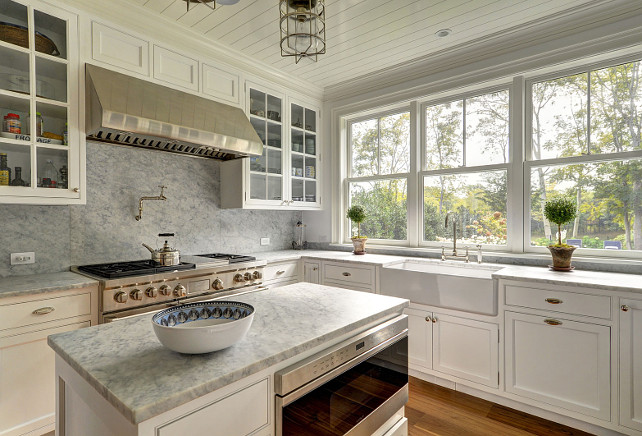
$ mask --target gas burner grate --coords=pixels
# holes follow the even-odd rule
[[[209,254],[200,254],[195,256],[216,259],[222,259],[227,260],[231,263],[236,263],[247,262],[256,260],[256,258],[252,256],[240,255],[229,254],[217,253],[213,253]]]
[[[151,260],[138,260],[140,261],[119,262],[78,266],[78,270],[84,272],[106,279],[112,279],[140,275],[148,275],[166,272],[186,270],[196,268],[194,263],[181,262],[180,264],[172,266],[163,266]]]

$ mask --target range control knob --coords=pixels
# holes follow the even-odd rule
[[[239,273],[236,273],[234,277],[234,282],[237,283],[241,283],[245,281],[245,279],[243,275]]]
[[[186,288],[183,285],[179,284],[174,289],[174,295],[177,297],[185,297],[187,294]]]
[[[257,280],[262,278],[262,274],[258,271],[254,271],[252,275],[254,280]]]
[[[139,289],[135,289],[130,292],[130,295],[133,300],[140,301],[143,299],[143,292]]]
[[[128,295],[126,292],[120,291],[114,295],[114,300],[119,303],[126,303],[128,300]]]
[[[152,286],[146,289],[145,293],[148,297],[152,298],[156,298],[158,295],[158,290],[156,287]]]
[[[250,272],[246,272],[244,275],[244,279],[245,281],[249,281],[253,280],[253,277],[251,273]]]
[[[171,295],[171,290],[169,286],[167,285],[162,285],[159,290],[162,295],[167,296]]]
[[[224,287],[224,285],[221,279],[217,278],[213,281],[212,286],[212,288],[216,290],[222,290]]]

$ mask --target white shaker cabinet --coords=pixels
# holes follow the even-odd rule
[[[239,93],[239,74],[203,62],[202,67],[202,92],[206,95],[213,97],[220,101],[233,104],[237,106],[241,104]]]
[[[505,354],[506,368],[505,377],[506,391],[511,393],[600,419],[610,420],[610,327],[596,324],[568,320],[557,316],[543,316],[505,311]]]
[[[318,284],[320,283],[320,262],[304,261],[304,281],[306,282]]]
[[[642,300],[620,299],[620,345],[619,349],[620,375],[619,383],[620,391],[620,424],[629,428],[642,431]]]
[[[463,318],[425,310],[414,304],[404,312],[409,318],[409,363],[411,368],[419,371],[430,370],[494,388],[498,387],[498,358],[499,354],[498,339],[498,325],[491,323]]]
[[[155,79],[162,81],[193,91],[199,91],[199,62],[192,58],[168,49],[154,45],[153,62],[154,66],[153,71],[153,75]]]
[[[92,27],[92,60],[105,64],[111,67],[116,67],[127,71],[149,76],[149,42],[126,33],[112,28],[98,22],[93,21],[91,25]]]

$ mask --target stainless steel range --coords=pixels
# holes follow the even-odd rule
[[[76,266],[72,267],[72,271],[97,279],[100,283],[99,322],[104,323],[110,322],[130,316],[153,312],[175,305],[204,300],[209,300],[267,289],[262,284],[265,261],[256,261],[254,257],[214,253],[194,256],[181,256],[181,263],[173,266],[162,266],[150,260]]]

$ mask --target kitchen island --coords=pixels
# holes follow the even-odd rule
[[[164,435],[192,429],[209,427],[211,434],[231,435],[260,434],[275,434],[273,373],[401,314],[408,300],[306,283],[299,283],[277,289],[238,296],[232,299],[251,304],[256,310],[253,325],[245,338],[234,346],[217,352],[200,355],[183,355],[164,348],[154,335],[149,315],[142,315],[86,329],[50,336],[48,342],[56,353],[57,405],[56,418],[57,434],[61,436],[86,435]]]

